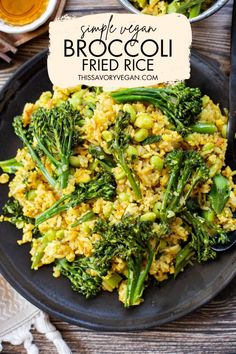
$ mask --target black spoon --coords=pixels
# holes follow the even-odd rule
[[[236,143],[235,139],[236,129],[236,0],[235,0],[233,7],[232,23],[231,32],[231,71],[229,79],[229,106],[230,110],[229,114],[228,133],[228,141],[227,160],[227,164],[233,169],[235,169],[236,157]],[[211,247],[211,248],[217,252],[222,252],[228,250],[236,244],[236,230],[228,233],[229,242],[225,244],[217,244]]]

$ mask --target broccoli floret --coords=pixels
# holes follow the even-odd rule
[[[108,147],[114,157],[116,161],[121,167],[125,173],[137,199],[141,199],[141,194],[140,187],[134,176],[134,175],[127,163],[125,157],[125,151],[127,148],[131,139],[130,135],[128,134],[127,129],[130,123],[130,115],[126,112],[120,111],[117,116],[114,126],[109,130],[112,134],[112,139],[108,143]]]
[[[58,187],[62,189],[66,187],[68,183],[69,171],[69,159],[72,154],[74,145],[75,146],[81,141],[79,132],[79,128],[82,124],[82,120],[79,112],[72,107],[68,102],[67,102],[51,109],[47,109],[41,107],[32,115],[31,122],[27,127],[23,127],[22,119],[20,116],[15,118],[13,125],[16,133],[30,152],[32,158],[52,187]],[[52,176],[43,164],[41,160],[42,155],[47,157],[53,167],[54,172],[54,176]]]
[[[0,168],[1,168],[3,172],[10,174],[15,174],[19,168],[20,167],[23,165],[14,158],[11,159],[3,161],[0,161]]]
[[[91,298],[98,294],[102,287],[102,277],[98,275],[91,275],[91,271],[92,269],[95,273],[97,268],[96,266],[88,256],[88,258],[79,258],[72,262],[69,262],[65,259],[58,260],[56,268],[60,271],[61,275],[65,276],[70,280],[73,290],[78,292],[82,294],[87,298]]]
[[[187,201],[195,187],[200,183],[208,179],[209,177],[209,170],[200,154],[198,152],[192,151],[174,150],[168,154],[166,158],[166,164],[169,168],[170,172],[168,183],[165,191],[161,208],[160,213],[161,220],[165,223],[171,218],[183,210],[186,205]]]
[[[94,145],[90,145],[89,148],[89,152],[94,158],[98,160],[103,169],[109,172],[113,171],[112,170],[116,165],[116,164],[111,155],[106,154],[104,150],[99,146]]]
[[[111,267],[114,257],[118,257],[127,262],[128,271],[127,280],[127,285],[125,307],[135,306],[139,304],[148,278],[148,273],[152,263],[159,239],[154,231],[151,222],[141,222],[137,219],[127,218],[116,224],[111,224],[101,219],[96,222],[93,232],[100,235],[100,239],[94,244],[94,251],[91,257],[79,258],[70,264],[64,260],[59,262],[57,266],[62,275],[66,276],[71,280],[73,289],[83,294],[87,297],[96,295],[101,289],[102,280],[107,274]]]
[[[69,209],[69,208],[73,208],[82,203],[92,199],[98,198],[102,198],[106,200],[111,200],[115,197],[116,189],[116,184],[114,176],[107,172],[99,174],[93,179],[86,183],[79,185],[73,193],[65,195],[62,197],[48,209],[38,216],[36,217],[35,222],[36,226],[56,215]]]
[[[202,108],[201,91],[197,88],[186,87],[184,83],[179,84],[163,88],[137,88],[125,89],[114,92],[110,95],[119,103],[142,101],[150,103],[159,108],[169,119],[171,123],[175,126],[176,130],[182,134],[187,134],[190,130],[190,125],[194,123]]]
[[[2,209],[3,213],[3,214],[7,219],[10,222],[20,229],[24,227],[26,223],[32,223],[33,225],[33,220],[30,218],[23,215],[23,211],[21,206],[19,202],[15,199],[11,198],[11,200],[10,198]]]
[[[225,231],[219,226],[215,224],[206,220],[200,216],[196,213],[191,212],[187,209],[181,213],[181,217],[191,229],[190,236],[190,240],[185,246],[179,253],[176,258],[175,271],[175,276],[177,276],[180,271],[182,271],[185,266],[191,262],[196,259],[200,263],[210,260],[215,258],[217,253],[211,247],[218,243],[224,244],[228,242],[228,237]]]
[[[52,177],[48,171],[44,166],[38,154],[35,150],[33,146],[33,139],[32,134],[30,134],[28,130],[23,127],[22,117],[21,116],[17,116],[14,120],[13,125],[16,135],[22,140],[23,144],[27,147],[30,154],[32,158],[37,165],[43,175],[47,180],[52,187],[56,187],[56,180]]]

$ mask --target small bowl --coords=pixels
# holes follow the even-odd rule
[[[56,6],[57,2],[57,0],[49,0],[48,5],[45,11],[41,16],[31,23],[21,26],[16,26],[5,23],[4,21],[0,20],[0,31],[11,34],[19,34],[29,32],[34,30],[39,27],[47,21],[52,14]]]
[[[222,8],[229,0],[218,0],[214,2],[213,5],[208,8],[208,9],[197,16],[191,19],[189,19],[190,23],[192,23],[200,21],[212,15]],[[133,6],[129,0],[119,0],[122,5],[131,12],[138,14],[139,14],[142,12]]]

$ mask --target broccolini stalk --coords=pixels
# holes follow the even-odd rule
[[[192,227],[191,238],[190,244],[193,249],[196,253],[197,259],[199,263],[212,259],[216,258],[216,252],[210,247],[217,243],[227,243],[228,239],[226,232],[220,227],[216,225],[212,222],[207,221],[198,215],[192,213],[187,210],[185,210],[181,216],[186,223]],[[217,238],[213,237],[217,235]]]
[[[12,198],[10,199],[9,199],[5,205],[2,210],[3,211],[3,215],[8,219],[6,220],[10,222],[13,224],[18,228],[20,229],[24,227],[26,223],[32,223],[33,225],[33,220],[23,215],[23,211],[21,206],[17,200]]]
[[[95,217],[95,213],[93,211],[89,211],[82,216],[75,222],[71,225],[71,227],[75,227],[83,223],[91,220]]]
[[[27,147],[32,158],[43,175],[52,187],[55,188],[56,184],[56,181],[50,174],[44,166],[38,154],[33,147],[33,140],[32,135],[30,135],[26,128],[25,130],[23,127],[22,117],[21,116],[17,116],[14,120],[13,125],[16,135],[22,140],[23,144]]]
[[[161,218],[163,222],[167,222],[168,219],[172,217],[176,214],[180,212],[186,205],[187,201],[195,187],[200,183],[208,179],[209,175],[209,170],[200,154],[194,151],[190,151],[174,150],[167,155],[166,160],[166,164],[170,170],[170,174],[169,179],[166,190],[164,194],[163,200],[160,213]]]
[[[77,145],[80,140],[78,129],[82,122],[82,119],[78,110],[73,109],[69,102],[67,102],[51,109],[40,108],[33,114],[30,129],[32,129],[32,134],[37,143],[37,149],[46,156],[54,167],[58,176],[60,189],[66,188],[69,176],[69,159],[72,154],[73,147]]]
[[[185,247],[181,249],[177,255],[175,263],[175,270],[174,277],[176,278],[179,273],[189,264],[191,264],[194,258],[195,252],[191,244],[191,242],[189,242]]]
[[[192,230],[190,234],[190,240],[180,251],[177,255],[175,265],[175,278],[188,264],[192,264],[196,259],[199,263],[207,261],[216,257],[216,253],[213,246],[217,244],[224,244],[228,242],[228,237],[225,231],[219,226],[202,218],[196,213],[191,212],[188,210],[186,210],[181,213],[181,217],[189,226]]]
[[[89,152],[93,157],[97,159],[100,164],[103,168],[105,170],[109,172],[113,171],[112,170],[116,165],[115,161],[113,159],[110,155],[106,154],[104,150],[99,146],[94,145],[90,145],[89,148]]]
[[[141,253],[135,257],[128,260],[128,282],[125,303],[125,307],[135,306],[139,304],[141,300],[143,292],[145,288],[145,283],[148,277],[148,274],[154,258],[155,250],[151,246],[149,240],[146,243],[146,250],[148,251],[147,256],[146,264],[144,267],[142,264],[142,260],[143,258]]]
[[[190,131],[190,125],[194,123],[202,108],[201,93],[198,88],[194,88],[186,87],[184,83],[179,84],[163,88],[137,88],[125,89],[114,92],[111,94],[115,101],[119,103],[143,101],[149,102],[162,111],[181,134],[185,134]]]
[[[15,174],[18,169],[23,165],[14,158],[11,159],[3,161],[0,161],[0,168],[1,168],[3,172],[10,174]]]
[[[107,172],[102,173],[104,174],[99,174],[93,179],[88,182],[89,183],[80,184],[74,192],[70,194],[63,196],[48,209],[38,216],[35,220],[35,225],[37,226],[43,222],[58,214],[71,208],[75,207],[83,202],[96,198],[103,198],[106,200],[112,200],[115,195],[116,191],[116,184],[113,176]]]
[[[137,199],[141,199],[141,192],[140,187],[133,174],[125,159],[125,151],[129,144],[130,140],[130,136],[127,131],[130,121],[130,116],[127,112],[120,111],[116,119],[113,129],[110,130],[112,134],[112,141],[108,142],[108,146],[116,161],[121,167],[125,173]]]

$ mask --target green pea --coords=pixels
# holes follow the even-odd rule
[[[131,157],[134,156],[138,156],[138,152],[136,148],[132,146],[129,146],[126,151],[127,155]]]
[[[202,214],[203,214],[203,218],[208,221],[211,222],[215,221],[214,220],[215,215],[214,211],[209,209],[210,210],[204,210]]]
[[[140,221],[155,221],[156,217],[156,214],[153,212],[148,212],[144,214],[140,217]]]
[[[37,194],[38,193],[34,190],[31,190],[27,192],[27,200],[32,201],[36,198]]]
[[[76,108],[80,105],[82,104],[82,96],[83,92],[81,91],[77,92],[73,93],[73,94],[69,100],[69,101],[74,108]]]
[[[106,130],[107,131],[103,131],[102,134],[102,138],[107,142],[111,141],[112,139],[112,133],[110,131]]]
[[[135,121],[134,125],[138,127],[138,128],[151,129],[153,126],[153,120],[151,116],[148,114],[143,113],[139,114],[139,115]]]
[[[124,104],[123,109],[123,111],[129,113],[130,115],[130,119],[132,123],[135,122],[136,118],[136,112],[133,106],[132,105],[127,103],[128,104]]]
[[[159,171],[163,169],[164,163],[163,159],[162,159],[158,156],[155,155],[151,157],[150,161],[151,165],[154,169],[159,170]]]
[[[153,208],[153,211],[156,215],[158,218],[160,216],[160,212],[161,206],[162,205],[161,202],[156,202]]]
[[[70,165],[74,167],[80,167],[80,157],[78,156],[70,156],[69,161]]]
[[[223,138],[227,138],[227,133],[228,125],[226,124],[224,124],[222,128],[221,133]]]
[[[140,142],[144,140],[148,137],[149,133],[148,135],[148,130],[143,128],[135,132],[134,136],[134,140],[137,142]]]

